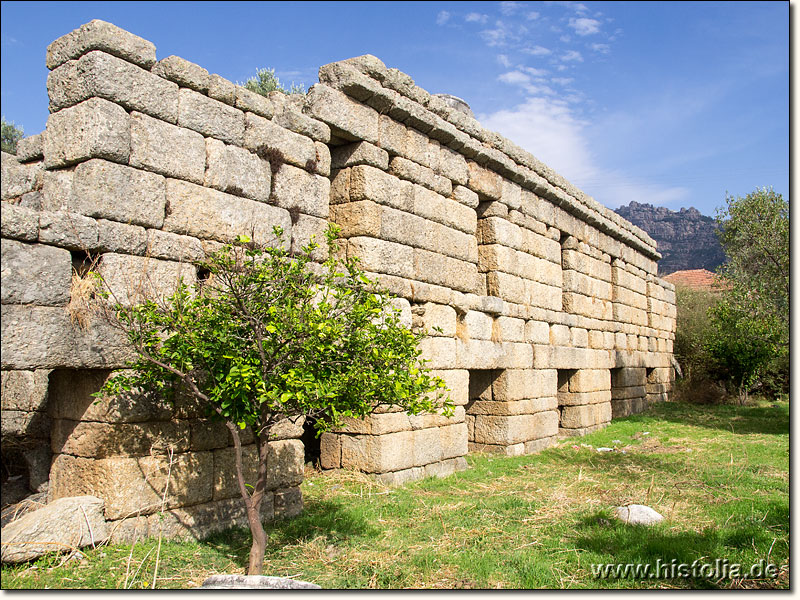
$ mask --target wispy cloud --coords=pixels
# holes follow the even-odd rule
[[[530,76],[518,70],[508,72],[504,73],[498,76],[498,80],[502,82],[514,85],[523,84],[528,84],[531,80]]]
[[[518,2],[510,1],[505,1],[500,3],[500,10],[503,15],[508,16],[513,14],[525,5]]]
[[[465,22],[474,22],[484,24],[488,21],[488,15],[474,12],[469,12],[465,17]]]
[[[440,11],[437,16],[436,21],[437,25],[442,25],[446,24],[449,20],[452,14],[447,11]]]
[[[523,48],[521,51],[524,53],[534,56],[543,56],[551,54],[551,50],[542,46],[536,45],[537,46]]]
[[[573,50],[569,50],[563,54],[560,58],[563,62],[583,62],[583,58],[580,52]]]
[[[495,58],[497,58],[497,62],[505,68],[507,68],[511,67],[511,62],[506,54],[500,54]]]
[[[585,36],[599,33],[601,23],[597,20],[584,17],[579,18],[569,18],[569,25],[579,36]]]
[[[595,43],[590,45],[591,49],[602,54],[610,54],[610,46],[607,44]]]
[[[540,13],[536,11],[530,11],[525,15],[527,20],[535,20],[539,18],[540,17]]]

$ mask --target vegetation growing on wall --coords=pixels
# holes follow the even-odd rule
[[[24,133],[22,128],[16,126],[14,122],[7,122],[3,116],[0,127],[0,132],[2,140],[2,151],[12,154],[16,154],[16,149],[18,141],[24,137]]]
[[[284,87],[275,73],[274,68],[262,68],[257,70],[256,75],[250,78],[244,83],[244,87],[252,91],[260,94],[266,96],[271,92],[277,91],[286,94],[305,94],[306,91],[303,85],[296,85],[293,81],[288,89]]]

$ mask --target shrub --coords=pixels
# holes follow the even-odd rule
[[[2,139],[2,151],[12,154],[16,154],[17,142],[25,136],[22,128],[18,128],[13,122],[7,122],[3,116],[0,127],[0,136]]]
[[[278,91],[287,94],[305,94],[306,92],[303,85],[295,85],[293,81],[291,85],[287,90],[282,84],[279,79],[275,74],[275,70],[270,68],[257,69],[256,75],[245,82],[244,87],[256,93],[266,96],[271,92]]]

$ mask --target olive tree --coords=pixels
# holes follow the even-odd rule
[[[318,433],[340,424],[344,417],[363,417],[382,405],[398,406],[412,414],[440,411],[452,415],[452,404],[443,392],[445,383],[425,370],[418,346],[420,337],[403,326],[388,294],[367,278],[354,259],[336,259],[335,228],[328,230],[328,254],[322,266],[312,262],[313,243],[294,256],[284,248],[281,231],[276,229],[277,244],[261,246],[242,236],[205,260],[201,266],[210,277],[192,286],[181,283],[171,297],[128,305],[117,303],[105,291],[113,322],[124,330],[137,356],[126,371],[111,378],[101,393],[118,393],[136,388],[166,392],[177,387],[187,391],[224,421],[233,439],[237,479],[253,538],[248,574],[261,574],[267,538],[259,515],[267,484],[270,429],[283,419],[313,418]],[[248,483],[244,476],[241,432],[249,427],[256,442],[258,460],[256,481]]]

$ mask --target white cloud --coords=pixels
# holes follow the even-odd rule
[[[437,25],[442,25],[446,24],[449,20],[451,15],[448,11],[440,11],[437,16],[436,21]]]
[[[523,6],[521,3],[512,1],[505,1],[500,3],[500,10],[502,14],[506,16],[510,15],[514,13]]]
[[[539,18],[540,17],[540,13],[535,11],[531,11],[526,14],[526,19],[529,20],[535,20]]]
[[[552,77],[551,82],[556,84],[559,85],[564,86],[568,85],[574,81],[574,79],[572,78],[553,78]]]
[[[590,48],[595,51],[604,54],[610,54],[610,46],[607,44],[595,43],[591,44]]]
[[[495,58],[497,58],[497,62],[505,68],[507,68],[511,67],[511,62],[505,54],[500,54]]]
[[[533,68],[533,67],[522,66],[520,69],[530,75],[536,77],[541,77],[548,74],[548,71],[544,69]]]
[[[583,62],[583,58],[579,51],[571,50],[561,56],[561,60],[565,62]]]
[[[571,37],[570,36],[565,34],[565,35],[560,36],[559,40],[564,43],[568,43],[571,41]]]
[[[483,24],[487,22],[488,18],[488,15],[472,12],[465,15],[465,22],[475,22]]]
[[[588,18],[583,17],[579,18],[570,18],[569,22],[569,26],[574,29],[577,34],[583,36],[599,33],[600,21]]]
[[[688,189],[677,186],[669,187],[651,183],[629,175],[619,169],[609,169],[601,166],[592,152],[586,130],[588,123],[577,116],[564,100],[538,97],[529,97],[525,102],[512,109],[479,116],[480,123],[488,129],[497,131],[527,150],[601,203],[613,208],[628,203],[633,200],[661,205],[679,202],[688,196]]]
[[[506,72],[498,76],[498,80],[502,82],[514,85],[522,85],[530,83],[530,76],[520,71],[515,70],[515,71]]]
[[[522,52],[528,54],[535,56],[542,56],[551,54],[551,50],[547,48],[538,45],[531,47],[522,49]]]

